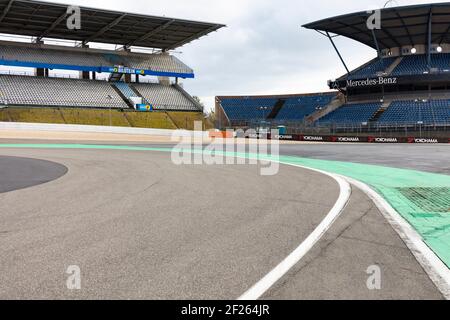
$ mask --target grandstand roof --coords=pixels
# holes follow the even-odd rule
[[[406,46],[414,46],[428,43],[428,30],[430,20],[431,24],[432,43],[450,43],[450,2],[444,3],[427,4],[387,8],[381,10],[381,29],[375,30],[375,34],[380,47],[382,49]],[[376,49],[376,44],[372,32],[367,26],[367,19],[373,14],[369,12],[364,11],[335,17],[322,20],[304,25],[303,27],[319,31],[331,33],[353,39]]]
[[[35,37],[39,39],[44,38],[49,38],[80,41],[85,43],[96,42],[128,46],[133,46],[171,50],[184,45],[223,27],[224,25],[212,23],[200,22],[153,16],[81,7],[82,26],[80,30],[69,30],[66,25],[68,5],[27,0],[0,0],[0,33]]]
[[[328,91],[324,92],[307,93],[295,94],[289,94],[267,95],[251,95],[229,96],[218,96],[215,98],[221,100],[224,99],[277,99],[286,99],[300,97],[316,96],[321,95],[335,95],[339,92],[337,91]]]

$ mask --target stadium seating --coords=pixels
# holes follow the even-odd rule
[[[312,114],[317,111],[318,108],[322,108],[329,104],[335,97],[335,94],[329,94],[325,95],[301,96],[287,99],[285,103],[278,114],[275,120],[290,121],[300,121],[304,119]]]
[[[179,90],[175,86],[171,85],[151,84],[141,84],[135,83],[133,86],[147,102],[153,106],[155,110],[189,111],[199,111],[199,108],[187,97]]]
[[[446,53],[436,53],[431,55],[431,71],[428,65],[427,55],[423,54],[404,56],[398,66],[396,66],[390,75],[393,76],[414,75],[418,75],[431,72],[443,73],[444,72],[450,72],[450,54]],[[359,79],[376,77],[379,73],[388,69],[395,61],[398,57],[387,57],[381,62],[379,59],[375,59],[365,66],[352,72],[348,78],[352,80]]]
[[[177,58],[173,56],[161,54],[146,55],[132,54],[123,57],[126,61],[126,65],[136,69],[140,69],[149,70],[160,72],[169,72],[186,74],[192,74],[193,70],[187,66]]]
[[[393,76],[412,75],[418,75],[430,72],[428,65],[428,61],[427,56],[422,54],[423,55],[418,55],[404,56],[400,64],[393,70],[392,74]],[[446,53],[442,53],[438,54],[432,54],[431,59],[431,67],[434,72],[442,73],[445,72],[450,72],[450,54]]]
[[[98,67],[103,66],[110,66],[111,64],[101,55],[82,52],[57,50],[45,50],[37,47],[35,48],[8,46],[0,46],[0,56],[2,60],[43,63],[67,65],[90,66],[94,66]]]
[[[267,118],[272,111],[275,105],[279,99],[275,98],[255,98],[247,97],[245,98],[230,98],[224,99],[220,102],[223,108],[228,117],[232,121],[244,121],[263,120]]]
[[[364,103],[360,104],[347,104],[334,111],[322,118],[317,122],[320,124],[334,124],[341,125],[348,124],[350,125],[361,124],[370,120],[381,107],[383,103]]]
[[[304,95],[285,97],[255,97],[233,98],[221,98],[221,105],[231,122],[232,121],[245,121],[247,122],[265,120],[270,116],[274,116],[275,122],[290,122],[301,121],[318,110],[318,108],[322,108],[329,104],[337,95],[332,93],[330,94]],[[277,110],[277,105],[281,105],[281,109]],[[285,102],[280,104],[280,101]]]
[[[376,77],[378,73],[383,72],[387,69],[393,64],[396,59],[396,57],[390,57],[388,58],[384,58],[381,62],[378,58],[374,60],[364,67],[363,67],[352,72],[348,78],[352,80],[356,79],[371,78]]]
[[[167,72],[185,74],[192,74],[193,70],[187,66],[174,56],[163,54],[147,54],[139,53],[94,51],[72,50],[52,48],[47,48],[7,45],[0,45],[0,58],[3,60],[25,62],[40,63],[56,65],[65,65],[85,67],[113,67],[118,65],[135,69],[149,70],[159,72]]]
[[[48,106],[84,107],[105,108],[128,108],[126,103],[112,87],[110,83],[103,81],[97,81],[65,79],[13,76],[0,75],[0,101],[9,105],[25,105]]]
[[[426,101],[399,101],[393,102],[385,112],[381,116],[378,122],[381,124],[391,125],[398,124],[414,124],[421,123],[428,125],[450,123],[450,100],[430,100]]]

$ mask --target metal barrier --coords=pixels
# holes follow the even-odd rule
[[[254,121],[239,121],[233,122],[232,128],[239,128],[248,129],[253,128],[276,129],[280,126],[285,126],[288,134],[327,135],[346,135],[350,134],[355,135],[392,135],[393,133],[397,136],[402,136],[407,137],[413,134],[414,136],[421,137],[439,136],[450,137],[450,122],[422,123],[379,123],[375,122],[371,123],[362,123],[358,124],[354,123],[321,123],[309,124],[305,121],[297,122],[256,120]]]

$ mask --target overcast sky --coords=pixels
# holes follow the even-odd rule
[[[237,95],[303,93],[324,91],[328,90],[326,81],[342,75],[345,71],[330,43],[326,38],[314,31],[301,28],[303,24],[336,15],[383,7],[387,0],[347,0],[343,1],[327,0],[302,1],[298,0],[106,0],[49,0],[46,2],[56,2],[107,9],[220,23],[227,27],[182,47],[175,54],[184,62],[195,70],[196,79],[183,81],[185,88],[193,95],[198,95],[211,109],[214,104],[214,97],[218,95]],[[374,50],[351,40],[337,39],[337,44],[350,68],[357,67],[376,55]],[[442,1],[395,0],[394,5],[407,5]]]

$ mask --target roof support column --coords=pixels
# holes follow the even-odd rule
[[[331,42],[335,50],[339,57],[347,72],[347,74],[350,74],[350,72],[342,56],[333,40],[333,39],[330,35],[328,31],[327,30],[326,34],[329,39]]]
[[[3,12],[0,16],[0,22],[2,22],[7,15],[11,9],[12,5],[13,5],[15,0],[10,0]]]
[[[427,54],[428,66],[431,70],[431,60],[432,42],[432,19],[433,15],[432,10],[430,10],[428,22],[428,37]]]
[[[382,62],[384,68],[384,61],[382,53],[374,30],[373,28],[371,31],[373,37],[377,52],[378,57],[381,62]]]

